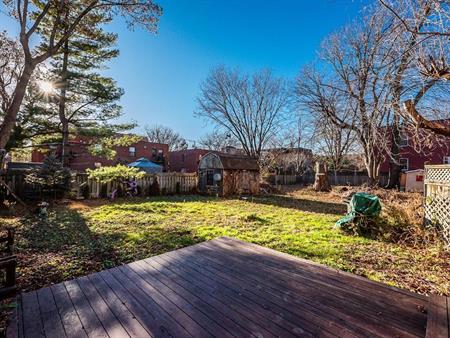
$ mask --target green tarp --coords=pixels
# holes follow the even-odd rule
[[[355,221],[356,216],[361,216],[364,218],[375,218],[380,214],[381,210],[381,205],[380,201],[378,197],[370,194],[360,192],[353,195],[350,202],[349,211],[345,217],[336,222],[336,225],[340,227],[344,226]]]

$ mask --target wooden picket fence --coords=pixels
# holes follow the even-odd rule
[[[136,180],[137,185],[141,195],[149,195],[151,187],[157,179],[158,187],[158,191],[151,193],[159,195],[174,194],[181,193],[196,193],[198,185],[198,177],[196,173],[159,173],[157,174],[148,174],[141,178]],[[109,197],[113,191],[120,187],[125,190],[124,184],[121,182],[114,181],[106,183],[102,183],[96,180],[90,179],[87,174],[83,174],[77,173],[72,180],[72,196],[76,198],[92,198]]]

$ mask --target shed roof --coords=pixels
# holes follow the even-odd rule
[[[206,159],[209,156],[217,156],[222,164],[222,169],[231,170],[233,169],[238,170],[246,170],[259,171],[259,166],[256,159],[248,156],[241,155],[229,154],[218,152],[211,152],[202,156],[202,160]]]

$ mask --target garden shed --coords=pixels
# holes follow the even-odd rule
[[[407,171],[401,174],[400,180],[400,184],[401,190],[405,191],[406,192],[423,192],[424,188],[424,169],[415,169],[417,170],[413,170]]]
[[[259,166],[256,159],[247,156],[230,154],[215,152],[211,152],[204,155],[199,162],[199,191],[204,193],[215,194],[222,196],[250,194],[259,194],[259,183],[260,177]]]

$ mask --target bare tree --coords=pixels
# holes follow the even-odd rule
[[[397,94],[394,98],[394,108],[403,118],[405,123],[410,123],[415,130],[425,129],[450,138],[450,125],[443,121],[449,118],[450,113],[449,108],[450,100],[448,94],[450,83],[450,2],[439,0],[405,0],[397,1],[379,0],[382,6],[386,8],[400,31],[399,36],[400,53],[395,87]],[[416,137],[420,138],[427,133],[415,132]],[[399,92],[403,90],[401,98],[403,102],[401,105]],[[423,143],[423,139],[415,143]]]
[[[233,138],[230,132],[223,132],[219,130],[213,130],[213,131],[205,135],[199,139],[198,143],[200,146],[209,150],[221,151],[228,146],[232,146],[236,147],[238,144],[237,139]]]
[[[367,16],[338,33],[333,35],[322,44],[321,58],[325,62],[323,74],[313,70],[306,70],[298,76],[297,87],[297,93],[300,103],[306,110],[322,116],[323,123],[332,123],[334,127],[350,130],[354,133],[363,153],[370,184],[377,184],[381,165],[384,160],[387,135],[386,125],[390,119],[388,82],[384,81],[390,71],[385,65],[389,57],[384,40],[384,35],[386,27],[383,15],[376,13]]]
[[[13,90],[13,96],[4,113],[3,119],[0,125],[0,148],[4,148],[8,141],[13,128],[25,94],[27,86],[36,67],[51,57],[59,53],[62,47],[74,32],[82,26],[86,25],[85,30],[90,30],[84,21],[88,14],[98,10],[111,16],[122,15],[130,26],[139,26],[151,31],[155,30],[162,9],[151,0],[119,0],[115,1],[101,0],[82,1],[50,0],[45,1],[31,0],[2,0],[9,15],[17,21],[20,29],[19,38],[24,57],[24,63]],[[29,41],[38,41],[39,48],[33,48]],[[45,27],[49,30],[50,34],[40,34]]]
[[[429,0],[425,1],[413,0],[394,1],[382,0],[378,0],[401,24],[406,31],[415,35],[432,36],[445,36],[450,37],[450,25],[448,25],[450,18],[450,12],[449,10],[450,2],[445,0]],[[424,18],[426,18],[425,25],[416,25]]]
[[[19,43],[9,38],[5,32],[0,32],[0,117],[3,117],[11,103],[14,92],[14,90],[23,68],[23,54]]]
[[[335,182],[337,182],[337,173],[343,168],[346,157],[352,150],[355,150],[356,136],[353,130],[345,128],[336,127],[334,124],[327,120],[323,120],[320,115],[315,117],[314,122],[314,132],[312,136],[312,141],[315,145],[315,149],[321,154],[323,154],[329,163],[331,163],[335,178]]]
[[[161,143],[169,145],[169,151],[173,151],[178,150],[187,149],[188,146],[186,140],[177,132],[172,129],[173,128],[155,124],[157,125],[147,126],[145,127],[145,131],[148,139],[150,142],[154,142]]]
[[[251,76],[243,74],[238,71],[232,71],[220,66],[211,72],[207,79],[201,84],[201,92],[197,100],[198,108],[195,115],[213,122],[219,129],[229,132],[240,144],[247,155],[259,158],[268,140],[278,131],[284,116],[288,110],[289,92],[285,82],[281,79],[274,77],[270,71],[264,70],[256,73]]]

